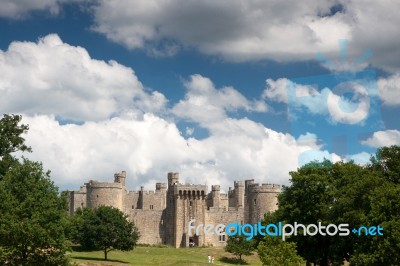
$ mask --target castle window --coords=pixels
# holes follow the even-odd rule
[[[132,209],[134,209],[134,205],[132,205]]]
[[[254,205],[256,205],[256,199],[254,199]]]
[[[150,205],[150,209],[153,209],[153,205]]]
[[[226,238],[225,240],[225,235],[219,235],[219,241],[221,242],[225,242]]]
[[[192,206],[192,201],[190,201],[190,206]]]
[[[97,198],[100,196],[96,195]]]

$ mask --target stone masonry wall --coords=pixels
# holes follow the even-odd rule
[[[219,224],[227,225],[234,222],[243,223],[255,223],[262,219],[265,213],[275,211],[277,207],[277,196],[280,192],[280,186],[273,184],[255,184],[253,180],[235,181],[233,189],[229,188],[228,193],[221,193],[219,184],[212,187],[209,193],[206,185],[188,184],[179,184],[179,173],[168,173],[168,183],[157,183],[155,191],[144,191],[143,187],[138,191],[126,191],[125,185],[126,173],[122,172],[115,174],[113,183],[90,181],[78,191],[69,191],[69,211],[72,216],[79,207],[86,207],[95,208],[101,205],[113,206],[121,210],[128,215],[129,219],[133,221],[139,230],[141,236],[138,243],[147,244],[167,244],[176,247],[187,247],[192,240],[198,245],[226,246],[227,236],[219,236],[215,234],[207,237],[202,229],[198,235],[188,231],[188,224],[190,220],[195,219],[194,227],[200,224],[211,224],[215,226]]]

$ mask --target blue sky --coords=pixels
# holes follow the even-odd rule
[[[168,171],[179,171],[183,182],[219,184],[226,188],[238,179],[255,178],[255,182],[289,184],[288,172],[313,159],[352,160],[364,164],[378,147],[400,143],[400,124],[398,118],[400,107],[400,33],[397,26],[400,22],[396,12],[400,6],[392,1],[351,1],[321,1],[317,4],[312,1],[195,1],[178,1],[28,0],[21,3],[7,0],[0,8],[0,88],[2,113],[21,113],[31,129],[26,138],[34,152],[27,157],[44,162],[45,167],[52,170],[54,182],[63,189],[75,189],[90,179],[111,180],[114,172],[127,170],[129,188],[134,189],[143,184],[149,189],[153,189],[155,181],[164,181]],[[317,55],[322,55],[333,64],[328,64]]]

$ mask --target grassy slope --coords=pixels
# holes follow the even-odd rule
[[[225,252],[220,248],[183,248],[179,249],[171,248],[147,247],[138,247],[129,252],[111,251],[108,255],[109,262],[103,261],[103,253],[99,251],[97,252],[72,252],[71,257],[81,265],[124,265],[128,264],[133,265],[161,265],[166,266],[179,265],[191,266],[198,265],[209,265],[207,262],[207,258],[208,254],[216,256],[214,265],[233,265],[219,261],[223,257],[232,257],[233,255]],[[262,265],[256,254],[250,256],[244,256],[244,258],[249,265]]]

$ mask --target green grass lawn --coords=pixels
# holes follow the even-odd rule
[[[167,247],[137,247],[132,251],[127,252],[115,251],[108,252],[108,261],[104,261],[104,255],[101,251],[91,252],[83,252],[73,251],[69,256],[80,265],[85,266],[92,266],[97,265],[101,266],[110,265],[163,265],[167,266],[172,265],[192,266],[197,265],[209,265],[207,262],[207,254],[214,255],[215,259],[214,265],[235,265],[232,263],[228,263],[224,257],[229,258],[233,258],[233,255],[224,251],[223,248],[184,248],[178,249]],[[261,263],[256,253],[251,256],[243,256],[247,263],[247,265],[261,265]]]

